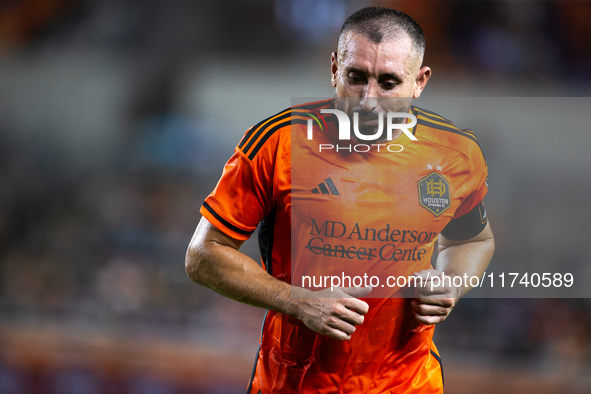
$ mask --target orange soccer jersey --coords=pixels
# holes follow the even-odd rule
[[[258,357],[249,387],[250,393],[433,393],[442,391],[443,377],[440,358],[432,341],[433,327],[421,324],[414,319],[405,287],[387,278],[400,278],[430,267],[438,235],[449,222],[477,208],[486,193],[486,163],[473,132],[459,129],[451,122],[431,112],[411,107],[418,124],[411,130],[418,141],[411,141],[405,135],[385,144],[359,144],[335,139],[338,126],[335,115],[321,114],[321,109],[333,108],[333,99],[287,109],[249,129],[226,165],[220,181],[201,209],[201,213],[225,234],[240,240],[246,240],[261,222],[259,240],[264,266],[271,276],[295,285],[317,290],[331,286],[322,279],[337,276],[343,279],[342,286],[357,286],[361,283],[345,283],[347,278],[373,277],[374,288],[368,297],[369,311],[349,341],[340,341],[314,333],[296,318],[269,310],[264,321]],[[308,121],[315,119],[310,140]]]

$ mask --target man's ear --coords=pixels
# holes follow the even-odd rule
[[[333,87],[337,87],[338,69],[338,56],[337,52],[333,52],[331,56],[331,82]]]
[[[415,81],[415,85],[413,93],[413,98],[418,98],[422,92],[426,85],[431,75],[431,69],[428,67],[424,67],[419,70],[417,77]]]

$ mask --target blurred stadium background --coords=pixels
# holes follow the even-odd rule
[[[0,0],[0,394],[115,394],[244,393],[255,356],[263,311],[228,300],[187,280],[184,271],[184,253],[199,216],[198,210],[243,132],[260,119],[291,105],[291,97],[332,97],[328,62],[343,18],[364,5],[387,5],[406,11],[422,25],[427,35],[427,63],[435,72],[425,94],[429,108],[477,131],[491,169],[487,205],[497,240],[497,253],[492,263],[504,267],[551,265],[579,272],[575,280],[591,280],[589,254],[591,174],[589,113],[591,85],[591,1],[498,1],[194,0]],[[465,299],[435,334],[445,367],[446,393],[591,393],[591,309],[589,299],[473,299]],[[453,103],[487,106],[487,98],[497,97],[522,127],[508,127],[504,113],[488,113],[484,118],[466,114],[467,122],[438,109],[450,95]],[[243,249],[257,258],[256,240],[250,240]],[[515,113],[521,102],[529,108],[525,113]]]

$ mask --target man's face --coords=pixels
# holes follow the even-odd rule
[[[420,68],[422,60],[414,48],[410,37],[406,35],[396,39],[387,40],[377,44],[373,42],[363,34],[348,32],[340,42],[339,52],[332,55],[332,84],[336,88],[338,109],[347,113],[352,121],[354,112],[359,112],[359,127],[361,132],[373,134],[378,125],[378,113],[383,112],[405,112],[409,109],[411,99],[419,97],[430,76],[431,70],[427,67]]]

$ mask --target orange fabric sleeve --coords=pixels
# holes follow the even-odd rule
[[[268,214],[273,204],[273,158],[269,156],[269,149],[262,150],[252,161],[237,147],[233,155],[226,164],[221,177],[212,193],[206,199],[199,212],[216,227],[230,237],[243,241],[249,238],[257,227],[259,222]]]

